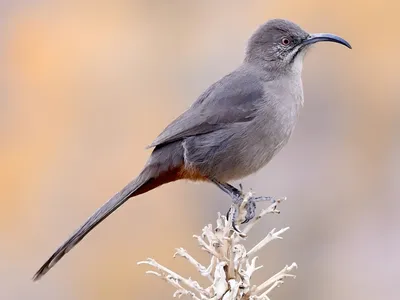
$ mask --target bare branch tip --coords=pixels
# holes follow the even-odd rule
[[[192,235],[197,240],[198,246],[210,255],[210,261],[208,265],[201,264],[183,248],[176,248],[173,257],[179,256],[184,258],[204,277],[208,278],[211,285],[205,288],[189,277],[186,278],[161,265],[151,258],[138,262],[137,265],[146,264],[157,270],[146,271],[146,274],[157,276],[172,285],[176,290],[173,296],[179,298],[186,296],[196,300],[270,300],[269,295],[272,290],[282,285],[285,278],[296,278],[290,272],[298,266],[295,262],[287,266],[264,282],[258,285],[251,284],[252,275],[264,266],[257,265],[258,257],[254,255],[275,239],[282,239],[281,234],[290,229],[287,227],[278,230],[274,228],[258,243],[248,252],[243,244],[252,229],[266,214],[278,214],[277,205],[288,198],[280,198],[262,211],[239,231],[235,229],[231,221],[233,216],[233,209],[238,209],[237,214],[246,214],[246,205],[253,196],[254,192],[250,191],[244,195],[244,201],[238,206],[232,206],[228,219],[225,214],[218,213],[215,227],[209,224],[203,228],[200,235]]]

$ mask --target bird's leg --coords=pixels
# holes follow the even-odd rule
[[[235,224],[239,221],[239,218],[242,219],[242,224],[249,222],[250,220],[254,218],[256,210],[256,202],[267,201],[275,202],[275,199],[271,197],[252,197],[248,199],[246,205],[245,203],[246,214],[244,217],[240,218],[239,213],[239,209],[244,199],[244,195],[242,191],[242,185],[240,184],[240,190],[231,185],[227,183],[221,182],[215,179],[209,179],[217,186],[231,197],[234,204],[236,208],[232,215],[232,226],[234,230],[240,233]],[[226,214],[228,220],[231,212],[231,207]]]
[[[242,192],[233,186],[227,183],[223,183],[215,179],[211,179],[212,182],[217,185],[220,189],[226,193],[231,196],[232,199],[234,204],[240,204],[242,201],[243,196]]]
[[[229,195],[232,199],[233,203],[238,207],[241,203],[243,200],[243,196],[242,192],[233,186],[227,183],[223,183],[215,179],[210,178],[211,183],[212,182],[223,191]],[[239,210],[235,209],[232,214],[232,226],[234,230],[240,233],[236,226],[236,222],[238,217],[238,211]],[[229,216],[231,212],[231,208],[230,207],[226,215],[227,221],[229,218]]]

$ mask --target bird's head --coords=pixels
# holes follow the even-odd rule
[[[280,19],[274,19],[265,23],[253,34],[248,43],[245,61],[256,64],[264,68],[272,71],[291,72],[301,72],[303,59],[306,52],[312,44],[323,41],[333,42],[341,44],[351,49],[350,45],[347,41],[340,37],[329,33],[309,34],[297,25],[289,21]]]

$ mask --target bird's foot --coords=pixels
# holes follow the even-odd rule
[[[232,226],[234,230],[241,234],[240,230],[236,226],[236,224],[242,224],[247,223],[254,218],[256,210],[256,202],[268,201],[274,203],[278,201],[272,197],[254,197],[251,191],[245,194],[243,192],[243,188],[241,183],[239,186],[240,190],[233,186],[227,183],[221,182],[215,179],[211,178],[209,179],[215,184],[223,191],[229,195],[232,199],[233,204],[227,213],[226,218],[232,222]]]
[[[243,224],[247,223],[255,217],[256,211],[256,203],[266,201],[273,203],[277,201],[275,198],[262,196],[258,197],[253,196],[252,192],[244,194],[238,190],[236,192],[231,194],[232,198],[233,204],[227,213],[227,219],[232,221],[232,228],[240,234],[240,230],[237,228],[236,224]]]

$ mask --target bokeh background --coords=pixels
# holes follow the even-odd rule
[[[97,208],[139,172],[151,151],[144,149],[168,123],[190,105],[205,88],[241,63],[247,38],[265,20],[277,17],[291,19],[309,31],[337,33],[351,42],[353,51],[334,44],[320,44],[307,55],[303,74],[305,103],[295,134],[286,148],[261,172],[242,181],[246,189],[253,188],[258,194],[289,197],[281,207],[282,215],[265,219],[246,243],[252,246],[272,227],[291,226],[283,241],[276,242],[261,254],[260,261],[265,267],[254,280],[259,282],[293,261],[298,262],[297,280],[290,280],[273,294],[273,299],[399,299],[398,280],[400,276],[400,141],[399,56],[400,48],[398,12],[400,5],[398,1],[210,1],[50,1],[0,0],[0,7],[0,282],[0,299],[172,299],[173,288],[160,280],[144,275],[145,267],[136,265],[137,261],[151,257],[188,275],[196,275],[183,260],[173,260],[174,247],[184,247],[206,262],[208,257],[198,250],[192,234],[199,233],[203,225],[214,221],[218,211],[226,212],[230,200],[211,185],[180,182],[165,186],[129,202],[101,225],[39,282],[33,283],[30,278],[52,252]]]

